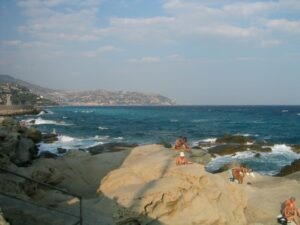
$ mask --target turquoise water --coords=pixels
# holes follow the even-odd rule
[[[250,136],[258,140],[264,140],[270,143],[276,144],[271,155],[254,160],[253,155],[246,153],[236,156],[238,160],[248,162],[259,171],[272,174],[280,168],[294,160],[299,155],[291,153],[287,145],[294,144],[300,144],[300,106],[169,106],[165,107],[161,106],[149,106],[145,107],[139,106],[116,106],[114,107],[57,107],[46,109],[50,112],[36,116],[29,116],[24,119],[28,120],[35,119],[39,129],[44,132],[51,132],[55,129],[56,132],[60,134],[60,139],[57,143],[49,145],[43,144],[40,147],[41,150],[49,150],[55,152],[57,147],[74,148],[81,148],[109,142],[126,142],[142,144],[155,143],[163,141],[174,143],[177,136],[183,135],[188,137],[190,145],[196,145],[199,140],[210,140],[228,134],[237,134]],[[213,168],[233,159],[232,158],[220,157],[207,167]],[[266,160],[270,162],[266,170]]]

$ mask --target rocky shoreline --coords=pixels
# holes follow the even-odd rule
[[[247,137],[225,137],[215,140],[220,149],[212,148],[208,150],[203,149],[207,143],[200,143],[199,147],[187,156],[194,164],[183,166],[176,166],[174,160],[178,153],[161,145],[138,146],[121,144],[115,145],[96,146],[88,150],[74,150],[65,152],[61,157],[38,156],[37,144],[43,140],[56,140],[52,135],[42,135],[35,127],[23,127],[16,121],[10,118],[0,118],[0,157],[1,167],[68,191],[83,197],[83,216],[85,225],[110,224],[124,225],[131,224],[179,224],[200,224],[273,225],[280,208],[280,203],[291,195],[299,199],[300,177],[299,161],[295,161],[292,165],[283,169],[282,175],[289,175],[284,177],[275,177],[263,176],[256,173],[256,178],[246,177],[244,184],[240,185],[229,181],[227,172],[209,173],[205,170],[205,166],[214,155],[224,151],[224,154],[234,154],[241,146],[251,142],[253,151],[268,151],[268,149],[262,148],[255,144]],[[68,196],[12,176],[0,172],[0,191],[18,196],[23,199],[70,212],[78,212],[78,202]],[[54,222],[53,216],[47,219],[41,218],[35,213],[36,209],[31,206],[26,207],[28,213],[20,212],[19,208],[25,207],[20,203],[11,203],[9,199],[0,196],[0,206],[3,212],[3,217],[12,225],[21,225],[29,217],[32,225],[41,224],[69,224],[69,218],[61,216],[61,222]]]

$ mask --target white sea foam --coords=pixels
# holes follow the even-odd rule
[[[232,157],[232,158],[237,159],[246,159],[253,158],[255,155],[255,153],[250,151],[245,151],[243,152],[238,152],[233,156]]]
[[[238,133],[234,135],[237,136],[242,136],[246,137],[253,136],[251,134],[245,133]]]
[[[214,143],[215,143],[217,139],[218,138],[205,138],[207,139],[203,139],[198,142]]]
[[[109,128],[100,126],[97,128],[100,130],[107,130]]]
[[[95,111],[91,110],[82,110],[81,113],[93,113]]]
[[[121,137],[117,137],[113,139],[117,140],[123,140],[125,138]]]
[[[45,114],[45,113],[46,112],[42,111],[35,116],[41,116]]]
[[[280,111],[284,113],[290,111],[288,110],[281,110],[283,111]]]
[[[47,114],[52,114],[50,115],[54,114],[54,112],[50,110],[46,110]]]
[[[298,116],[300,116],[300,113],[297,113]]]
[[[195,119],[190,121],[193,123],[199,123],[207,121],[207,119]]]
[[[178,122],[178,120],[176,119],[171,119],[170,122]]]
[[[61,135],[63,136],[58,136],[59,141],[64,143],[68,142],[72,142],[76,139],[75,138],[68,136],[67,136]]]
[[[272,153],[275,154],[283,155],[284,154],[297,154],[293,152],[291,147],[287,145],[283,144],[277,144],[275,145],[272,147],[271,146],[272,150]]]
[[[24,121],[30,124],[39,125],[50,124],[57,125],[68,126],[73,124],[68,124],[63,121],[59,122],[53,120],[49,120],[43,119],[40,117],[36,118],[38,119],[31,118]]]
[[[96,140],[105,140],[109,139],[110,136],[106,135],[107,136],[101,136],[97,135],[93,138]]]

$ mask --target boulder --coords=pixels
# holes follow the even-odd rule
[[[16,165],[23,166],[29,163],[36,155],[38,150],[37,149],[34,143],[31,139],[24,138],[20,138],[18,145],[16,149],[15,156],[14,154],[11,158],[11,161],[15,163]]]
[[[42,136],[41,132],[36,129],[37,128],[31,127],[22,127],[21,130],[22,136],[30,139],[34,141],[34,143],[37,143],[41,141],[42,140]]]
[[[294,161],[291,164],[291,165],[284,166],[280,171],[279,173],[274,176],[277,176],[281,177],[289,175],[293,173],[295,173],[299,171],[300,171],[300,159],[298,159]]]
[[[247,223],[244,211],[247,204],[247,200],[243,191],[240,186],[231,184],[221,177],[214,177],[215,175],[206,172],[203,166],[198,164],[194,164],[181,166],[176,166],[173,157],[169,156],[174,153],[167,152],[156,146],[147,146],[133,149],[120,168],[109,173],[101,182],[98,192],[117,202],[113,216],[116,224],[124,225],[129,223],[158,225],[159,224],[185,225],[200,224],[211,224],[226,225],[230,224],[241,225],[246,225]]]
[[[250,150],[258,152],[271,152],[272,150],[273,149],[269,146],[266,146],[266,144],[262,144],[256,143],[249,146],[249,148]]]
[[[216,143],[220,144],[225,143],[231,143],[242,144],[246,144],[248,142],[253,142],[253,139],[251,137],[240,135],[223,135],[225,136],[216,139]]]
[[[294,152],[299,154],[300,152],[300,145],[293,145],[292,147],[292,151],[294,151]]]
[[[56,141],[58,141],[58,135],[53,133],[49,133],[51,134],[43,134],[42,137],[42,141],[45,143],[52,143]]]
[[[212,157],[211,156],[211,155],[207,153],[207,151],[200,149],[195,149],[195,150],[193,149],[191,154],[188,157],[188,158],[190,161],[204,165],[206,165],[210,162]]]
[[[61,148],[57,148],[57,153],[59,154],[63,154],[67,152],[67,149]]]
[[[209,153],[215,155],[213,154],[221,155],[221,156],[234,154],[238,152],[242,152],[247,150],[248,148],[247,146],[239,144],[221,144],[214,147],[208,149],[208,151]]]
[[[90,154],[94,155],[99,154],[105,152],[116,152],[126,150],[130,148],[136,147],[138,145],[136,144],[125,143],[119,142],[115,142],[111,143],[108,143],[94,146],[86,149],[86,150],[90,152]]]

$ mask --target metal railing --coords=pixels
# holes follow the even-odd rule
[[[73,225],[83,225],[82,210],[82,197],[80,196],[69,192],[58,188],[54,186],[41,182],[37,181],[33,179],[14,172],[4,169],[0,167],[0,172],[7,173],[24,179],[40,185],[48,188],[54,190],[56,190],[64,194],[75,197],[76,198],[79,200],[79,215],[75,215],[67,212],[55,209],[54,208],[42,205],[29,201],[27,201],[18,197],[5,193],[1,192],[1,189],[0,191],[0,195],[1,195],[18,200],[24,202],[28,203],[35,206],[43,208],[62,214],[78,219]]]

